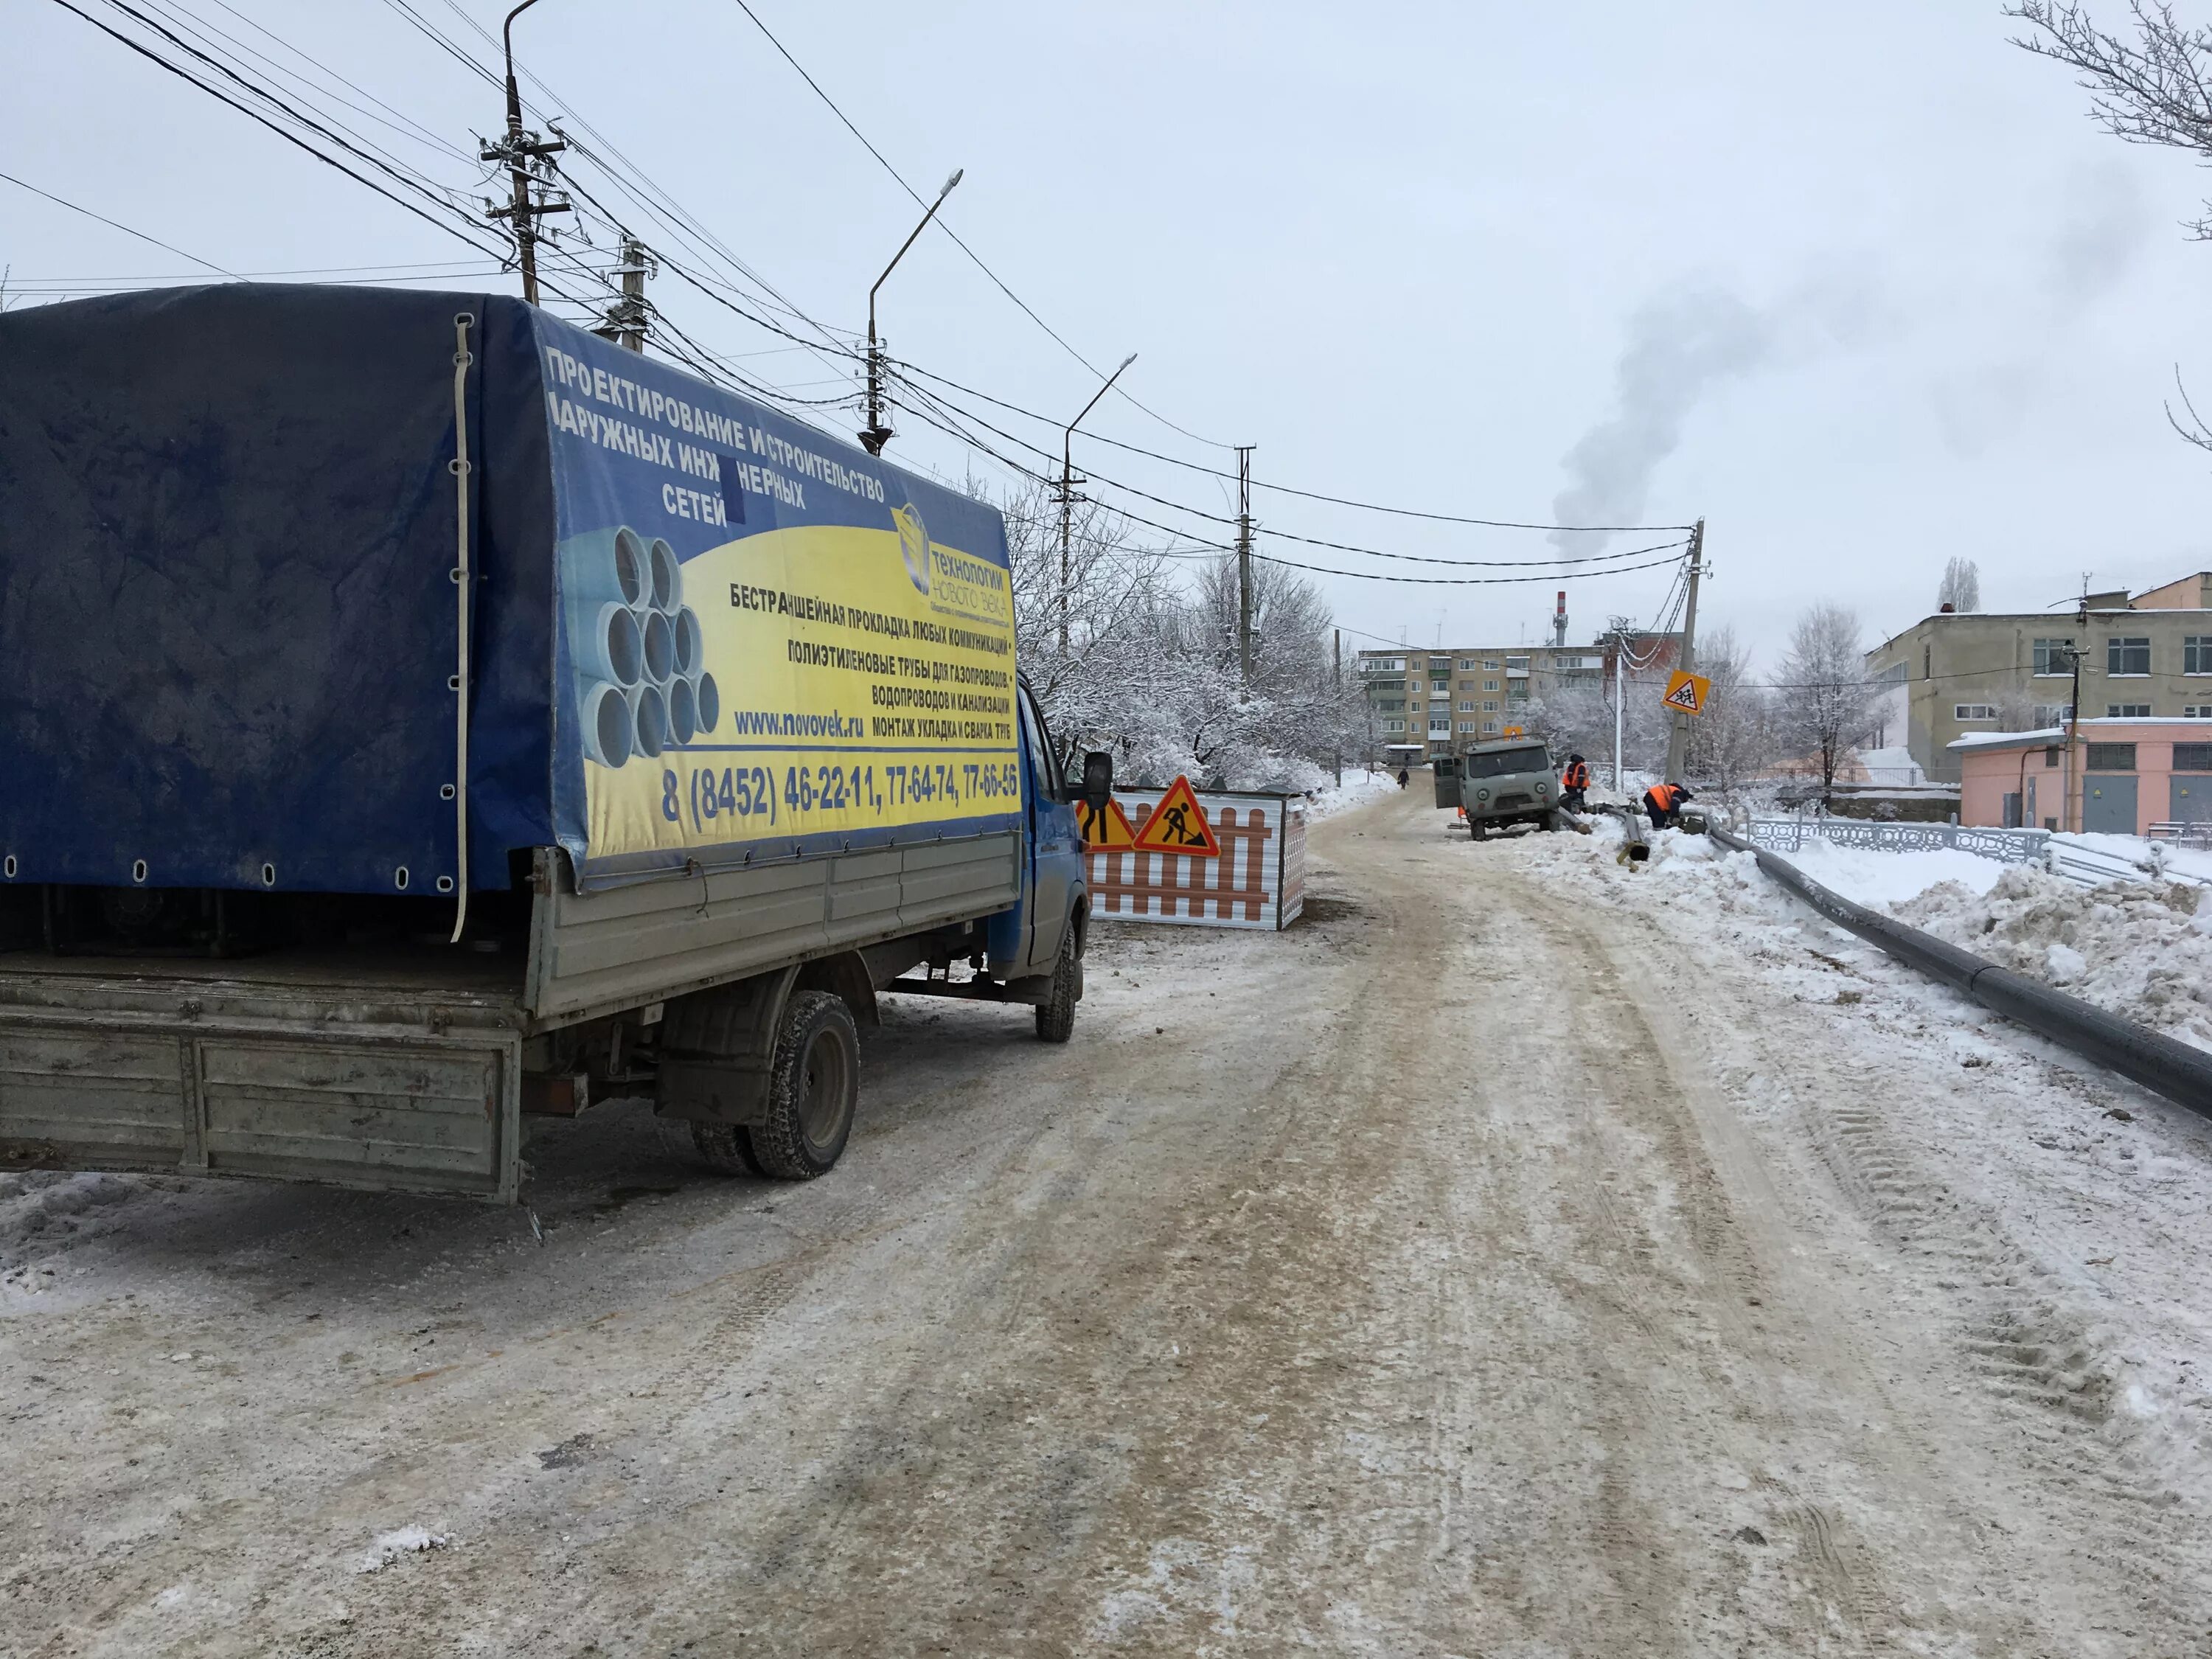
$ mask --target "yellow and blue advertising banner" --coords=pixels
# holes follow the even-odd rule
[[[1021,808],[1012,599],[1003,519],[988,505],[921,479],[768,409],[538,313],[533,318],[550,440],[556,537],[555,823],[585,885],[996,830],[1018,821]]]

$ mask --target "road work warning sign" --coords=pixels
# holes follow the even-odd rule
[[[1080,834],[1085,851],[1131,849],[1137,845],[1138,836],[1119,802],[1109,796],[1102,810],[1083,802],[1078,808]]]
[[[1218,857],[1222,849],[1186,777],[1178,776],[1152,812],[1133,843],[1136,850],[1176,854],[1195,857]]]
[[[1707,700],[1711,682],[1707,678],[1678,669],[1671,677],[1662,702],[1668,708],[1694,714],[1701,714]]]

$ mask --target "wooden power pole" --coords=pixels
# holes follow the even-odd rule
[[[1688,567],[1681,643],[1677,665],[1683,672],[1695,672],[1694,635],[1702,557],[1704,520],[1700,518],[1692,530],[1688,550]],[[1674,714],[1663,781],[1680,782],[1686,763],[1691,714],[1679,710]]]
[[[1239,612],[1238,635],[1241,684],[1249,690],[1252,678],[1251,524],[1249,509],[1250,458],[1254,445],[1237,447],[1238,467],[1238,530],[1237,544]]]

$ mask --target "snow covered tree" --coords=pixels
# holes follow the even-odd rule
[[[1980,610],[1978,564],[1972,560],[1954,556],[1948,561],[1940,584],[1937,602],[1939,610],[1947,607],[1959,613],[1971,613]]]
[[[1073,514],[1063,564],[1058,506],[1042,485],[1016,488],[1000,502],[1007,521],[1021,669],[1036,694],[1067,763],[1093,747],[1115,754],[1117,775],[1132,783],[1164,784],[1180,773],[1210,787],[1298,791],[1318,787],[1333,759],[1368,747],[1368,702],[1359,687],[1338,685],[1330,641],[1331,616],[1318,590],[1285,568],[1253,562],[1253,683],[1243,684],[1237,641],[1238,607],[1235,559],[1225,557],[1201,565],[1190,588],[1174,581],[1169,559],[1139,543],[1123,520],[1094,503],[1079,503]]]
[[[1777,727],[1785,744],[1819,770],[1824,802],[1832,792],[1836,773],[1847,753],[1865,737],[1872,714],[1876,688],[1867,676],[1856,613],[1841,606],[1824,604],[1810,607],[1798,618],[1780,666],[1774,705]]]
[[[1038,697],[1066,762],[1075,761],[1086,748],[1112,746],[1142,717],[1152,678],[1158,609],[1167,599],[1164,558],[1134,544],[1124,524],[1093,503],[1079,503],[1073,515],[1063,580],[1058,508],[1041,486],[1032,483],[1013,489],[999,504],[1006,520],[1019,667]]]
[[[1711,783],[1725,796],[1770,769],[1778,757],[1772,713],[1765,692],[1749,683],[1749,649],[1739,643],[1731,629],[1723,625],[1697,642],[1697,672],[1712,682],[1705,709],[1691,720],[1685,771],[1702,784]]]

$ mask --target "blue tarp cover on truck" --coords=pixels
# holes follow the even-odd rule
[[[1006,827],[1019,812],[1011,592],[1003,523],[994,511],[653,359],[627,352],[506,296],[246,284],[163,290],[0,315],[0,848],[12,881],[427,894],[449,889],[460,866],[456,811],[466,805],[471,887],[506,886],[514,849],[562,845],[587,885]],[[468,569],[470,661],[462,675],[456,573]],[[456,697],[466,699],[469,763],[459,776]]]

